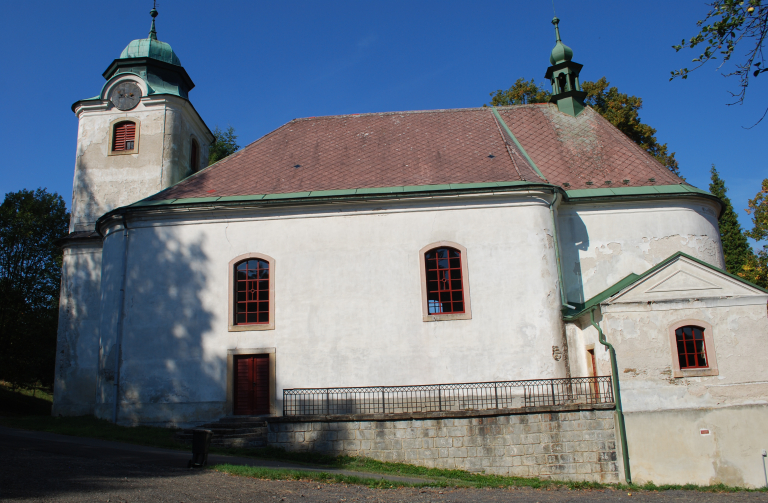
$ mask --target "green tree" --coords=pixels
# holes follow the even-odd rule
[[[639,111],[642,107],[642,99],[638,97],[619,92],[615,86],[611,88],[607,78],[603,77],[594,82],[584,81],[581,88],[588,94],[584,103],[590,106],[675,174],[679,176],[679,166],[674,153],[669,153],[667,144],[660,144],[655,135],[657,130],[641,122]],[[504,106],[548,102],[552,95],[543,85],[536,85],[533,79],[529,81],[520,78],[508,90],[498,90],[494,93],[490,93],[492,106]]]
[[[716,196],[725,204],[719,222],[719,226],[726,268],[729,273],[738,274],[744,272],[744,267],[754,255],[746,237],[743,233],[736,214],[727,193],[727,189],[713,163],[711,170],[711,182],[709,186],[710,193]]]
[[[768,179],[764,179],[762,183],[761,191],[757,193],[754,199],[749,199],[748,204],[747,212],[752,218],[753,228],[745,234],[749,237],[758,241],[763,241],[768,240]],[[744,273],[739,275],[764,288],[768,288],[768,245],[764,245],[762,249],[750,259],[744,268]]]
[[[47,388],[52,385],[54,373],[59,294],[61,277],[62,253],[55,241],[66,235],[69,222],[69,217],[63,199],[57,194],[38,189],[8,193],[0,207],[0,378],[17,386],[31,386],[40,383]]]
[[[213,132],[214,140],[209,149],[209,155],[208,166],[236,152],[241,147],[236,143],[237,137],[233,127],[229,126],[227,130],[223,132],[217,125]]]
[[[755,78],[768,70],[763,50],[768,34],[768,6],[764,5],[762,0],[717,0],[707,5],[710,9],[705,18],[697,22],[700,31],[687,41],[683,39],[680,44],[672,47],[678,52],[685,48],[693,49],[700,46],[703,50],[700,55],[691,61],[698,64],[690,69],[686,67],[671,72],[670,80],[677,78],[687,79],[689,74],[713,60],[722,59],[722,63],[718,68],[730,68],[725,77],[736,77],[739,82],[738,91],[730,94],[736,99],[730,105],[743,103],[749,83],[750,77]],[[739,61],[731,61],[735,56]],[[742,49],[736,52],[737,45]],[[733,66],[726,66],[730,61]]]
[[[503,106],[542,103],[548,102],[552,94],[545,89],[543,84],[539,85],[535,84],[534,78],[528,81],[520,77],[508,90],[498,90],[494,93],[490,93],[492,106]]]

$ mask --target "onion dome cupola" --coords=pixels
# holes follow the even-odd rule
[[[552,95],[550,102],[557,104],[559,110],[575,117],[585,108],[584,101],[587,92],[582,91],[579,81],[579,74],[583,65],[573,62],[573,50],[562,42],[559,30],[559,20],[556,16],[551,22],[555,26],[556,44],[550,55],[550,65],[544,77],[550,80],[552,87]]]
[[[109,80],[116,75],[124,73],[134,73],[145,81],[149,90],[148,94],[169,94],[179,96],[188,99],[188,92],[194,87],[194,83],[181,65],[180,60],[169,44],[158,40],[155,25],[155,19],[158,15],[158,11],[153,7],[150,13],[152,20],[151,28],[147,38],[133,40],[127,45],[118,58],[114,60],[103,74],[104,78]]]

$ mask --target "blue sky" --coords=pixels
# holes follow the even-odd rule
[[[171,44],[196,86],[189,96],[209,127],[233,125],[243,146],[296,117],[384,111],[473,107],[489,102],[489,92],[508,87],[520,76],[542,82],[554,40],[551,1],[370,1],[298,2],[160,0],[157,22],[158,38]],[[595,80],[604,75],[623,92],[643,97],[642,120],[658,129],[657,137],[673,150],[689,183],[707,189],[711,163],[719,168],[743,226],[752,226],[743,210],[768,175],[764,146],[768,137],[768,121],[748,131],[768,105],[768,77],[752,81],[745,106],[726,106],[736,82],[722,77],[713,66],[699,70],[686,81],[668,81],[670,70],[690,65],[694,52],[676,53],[670,46],[697,32],[695,22],[708,11],[703,1],[601,1],[579,2],[555,0],[564,42],[575,50],[574,60],[584,65],[582,80]],[[151,0],[121,2],[9,2],[3,4],[0,31],[3,49],[0,95],[4,97],[0,134],[3,156],[0,193],[41,186],[60,193],[70,204],[78,120],[69,108],[76,100],[96,95],[104,83],[101,74],[131,40],[148,36]]]

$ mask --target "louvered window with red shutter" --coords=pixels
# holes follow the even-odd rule
[[[134,122],[127,121],[121,122],[115,125],[112,147],[112,151],[130,151],[134,150],[135,140],[136,125]]]

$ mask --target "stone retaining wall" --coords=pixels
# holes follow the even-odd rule
[[[311,450],[329,453],[368,457],[382,461],[401,462],[422,466],[502,475],[586,481],[619,482],[614,415],[613,410],[583,410],[572,412],[552,412],[456,418],[386,420],[293,421],[287,416],[268,424],[268,445],[289,450]]]

